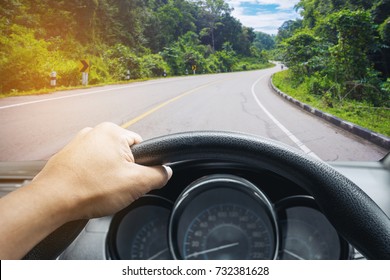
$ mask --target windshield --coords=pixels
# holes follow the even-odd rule
[[[390,146],[390,2],[385,0],[340,1],[336,0],[241,1],[237,0],[70,0],[66,1],[34,0],[3,0],[0,9],[0,161],[46,160],[65,145],[82,128],[109,121],[136,132],[146,139],[178,132],[201,130],[233,131],[251,134],[276,140],[326,161],[378,161],[386,155]]]

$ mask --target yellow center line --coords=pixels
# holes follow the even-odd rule
[[[220,80],[218,81],[214,81],[198,87],[183,93],[169,100],[162,103],[147,111],[140,115],[125,123],[121,125],[121,127],[126,129],[132,125],[136,123],[155,112],[171,103],[180,99],[183,97],[202,89],[214,84],[215,84],[220,82],[224,80]]]

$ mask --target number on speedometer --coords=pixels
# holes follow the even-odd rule
[[[232,204],[222,204],[211,207],[197,216],[189,228],[185,236],[183,252],[184,259],[268,259],[272,258],[273,254],[271,243],[271,234],[261,218],[244,206]]]

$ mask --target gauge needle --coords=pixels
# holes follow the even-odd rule
[[[167,251],[169,250],[167,249],[163,249],[165,250],[162,250],[157,253],[149,258],[147,259],[150,260],[154,260],[155,259],[166,252]]]
[[[293,257],[299,260],[305,260],[305,259],[294,253],[288,250],[285,249],[282,251]]]
[[[199,255],[206,254],[208,253],[217,251],[229,248],[234,247],[239,245],[239,242],[234,243],[228,244],[213,248],[198,252],[193,253],[185,257],[187,258],[184,259],[188,259],[193,257],[197,257]]]

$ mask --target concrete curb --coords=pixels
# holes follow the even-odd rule
[[[373,143],[383,148],[390,150],[390,139],[384,135],[377,133],[367,129],[334,116],[328,113],[323,112],[311,106],[300,101],[295,99],[281,91],[274,85],[271,76],[270,80],[270,84],[275,93],[279,94],[280,96],[304,110],[312,114],[325,120],[330,123],[339,127],[349,132]]]

